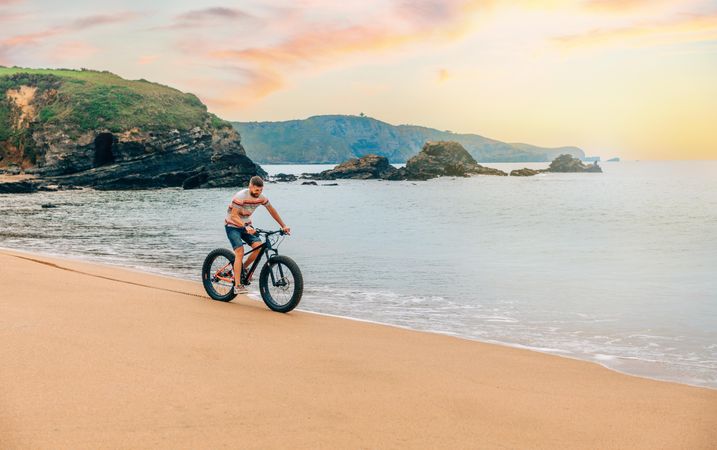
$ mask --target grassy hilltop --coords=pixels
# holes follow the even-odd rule
[[[55,69],[34,69],[0,66],[0,165],[17,164],[25,167],[34,165],[37,157],[33,134],[48,136],[60,133],[74,140],[83,135],[105,131],[116,133],[138,130],[152,132],[163,132],[171,130],[187,131],[195,127],[231,128],[231,124],[208,112],[206,106],[194,95],[163,85],[143,80],[127,80],[107,71]]]
[[[178,129],[185,130],[205,124],[208,118],[217,127],[230,125],[207,112],[206,106],[194,95],[182,92],[173,88],[144,80],[126,80],[112,73],[87,70],[35,69],[0,67],[0,142],[23,130],[14,129],[14,106],[7,95],[7,90],[16,90],[23,86],[29,86],[37,88],[32,101],[36,116],[32,119],[41,124],[57,124],[71,135],[77,132],[101,129],[117,132],[134,128],[158,130]]]

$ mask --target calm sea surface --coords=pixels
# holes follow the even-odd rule
[[[303,186],[299,183],[266,184],[265,193],[294,232],[279,249],[296,260],[304,273],[306,288],[301,309],[537,349],[546,352],[593,361],[627,373],[717,388],[717,162],[637,162],[602,163],[604,174],[546,174],[528,178],[502,177],[444,178],[425,182],[337,181],[338,186]],[[135,192],[74,191],[25,195],[0,195],[0,246],[118,264],[199,281],[203,256],[214,248],[228,245],[222,225],[226,207],[235,189],[165,190]],[[264,166],[268,173],[318,171],[330,166]],[[270,216],[262,209],[255,214],[255,225],[265,228],[276,228]],[[507,171],[527,164],[487,164]],[[44,203],[56,204],[56,209],[42,209]]]

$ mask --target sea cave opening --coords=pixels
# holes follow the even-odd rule
[[[111,133],[100,133],[96,138],[94,142],[94,167],[98,167],[104,165],[112,163],[115,161],[114,155],[112,150],[114,137]]]

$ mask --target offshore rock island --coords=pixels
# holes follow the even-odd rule
[[[404,167],[398,168],[391,165],[386,157],[372,154],[359,158],[352,158],[336,166],[335,168],[318,173],[304,173],[301,178],[316,180],[357,179],[365,179],[402,180],[423,181],[434,178],[446,176],[453,177],[466,177],[474,175],[486,175],[507,176],[508,174],[498,169],[483,166],[477,163],[461,144],[454,142],[444,142],[427,142],[419,153],[409,159]],[[510,176],[530,176],[545,172],[579,173],[586,172],[603,172],[597,163],[587,165],[571,155],[566,154],[556,157],[547,169],[532,169],[524,168],[511,171]],[[294,181],[297,179],[284,174],[278,174],[274,181]]]

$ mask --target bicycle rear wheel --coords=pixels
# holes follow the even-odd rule
[[[212,299],[226,302],[230,301],[236,297],[233,290],[234,284],[234,278],[233,265],[235,258],[234,253],[227,249],[219,248],[210,252],[205,259],[202,269],[202,279],[204,287],[207,293]]]
[[[298,266],[291,258],[284,256],[274,256],[267,261],[262,268],[259,278],[260,293],[265,303],[271,310],[284,313],[291,311],[299,304],[303,293],[303,278],[300,270]]]

